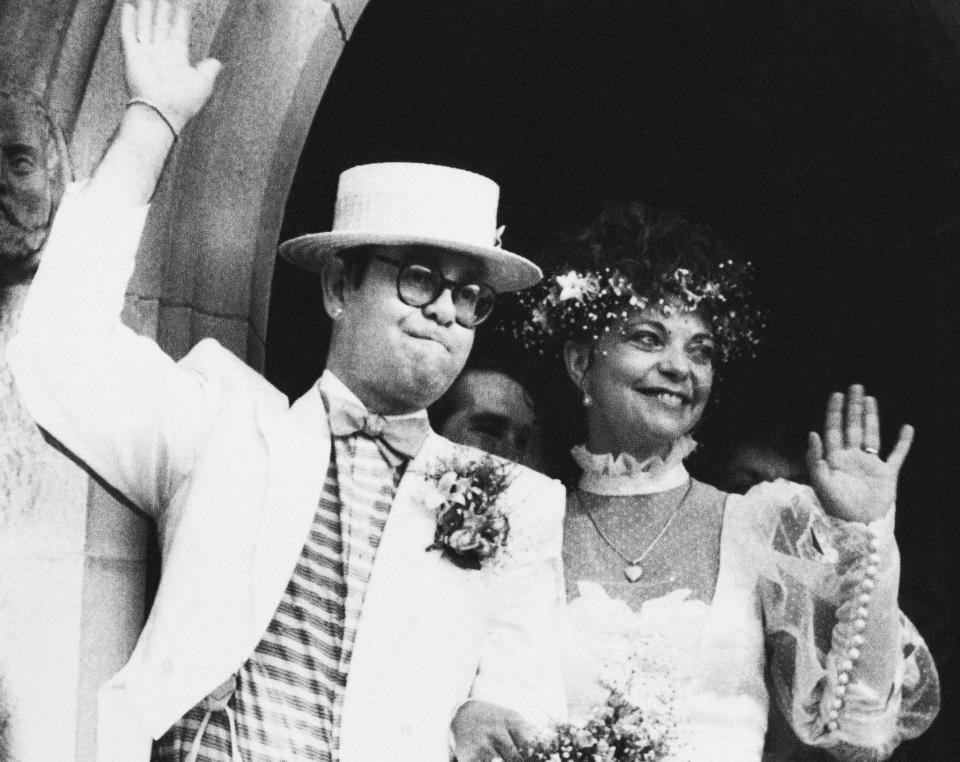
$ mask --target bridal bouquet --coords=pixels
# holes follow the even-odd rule
[[[582,725],[564,724],[557,727],[553,735],[536,743],[521,754],[522,762],[631,762],[657,762],[665,758],[669,750],[670,729],[655,718],[648,717],[618,689],[611,687],[605,703],[596,709],[593,717]]]
[[[624,601],[610,597],[600,584],[582,581],[576,583],[580,595],[569,603],[562,640],[564,679],[569,709],[568,720],[524,752],[523,762],[657,762],[689,758],[678,689],[696,669],[696,635],[707,604],[688,599],[690,590],[682,589],[645,603],[637,613]]]

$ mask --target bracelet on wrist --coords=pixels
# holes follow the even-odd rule
[[[128,108],[133,105],[141,105],[150,109],[156,113],[166,125],[172,133],[174,142],[178,141],[179,133],[167,115],[155,104],[146,99],[140,97],[136,97],[128,100],[125,107]]]

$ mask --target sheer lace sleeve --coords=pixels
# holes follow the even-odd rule
[[[928,727],[939,709],[938,677],[930,653],[916,629],[898,609],[899,555],[893,533],[893,509],[886,517],[869,525],[835,519],[824,513],[811,489],[783,481],[757,486],[746,497],[731,496],[736,514],[743,518],[744,552],[757,569],[757,587],[765,629],[770,694],[802,742],[823,748],[840,760],[885,760],[903,739],[915,737]]]

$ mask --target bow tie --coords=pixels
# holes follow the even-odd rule
[[[426,416],[414,416],[399,418],[387,418],[367,411],[363,406],[348,400],[323,395],[328,411],[330,429],[334,437],[344,437],[359,434],[375,441],[383,455],[392,466],[397,466],[405,459],[413,458],[423,444],[430,432],[429,422]]]

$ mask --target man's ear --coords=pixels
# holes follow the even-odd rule
[[[344,310],[347,292],[353,288],[347,276],[343,261],[339,255],[326,256],[321,269],[321,274],[324,308],[331,319],[337,320]]]
[[[565,366],[569,376],[579,390],[584,391],[585,376],[591,364],[593,355],[592,347],[585,342],[567,341],[563,348],[563,357]]]

